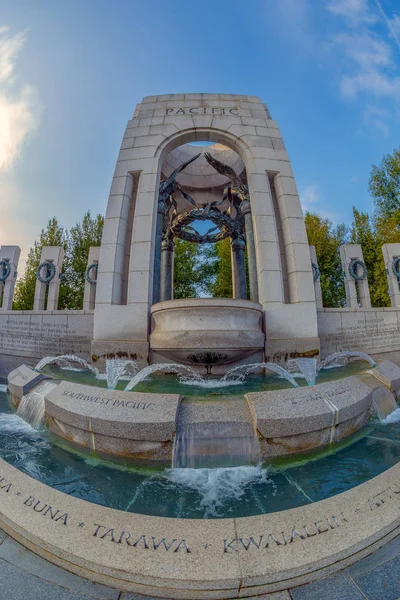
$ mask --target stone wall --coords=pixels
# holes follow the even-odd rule
[[[0,376],[4,376],[13,368],[22,362],[35,363],[44,356],[66,354],[74,354],[90,360],[91,355],[90,346],[93,335],[93,311],[6,311],[0,313]]]
[[[369,353],[379,353],[400,350],[400,310],[395,308],[343,309],[326,308],[318,311],[318,327],[321,346],[321,354],[322,358],[334,352],[344,350],[357,350]]]

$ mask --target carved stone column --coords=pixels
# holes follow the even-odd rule
[[[246,245],[245,241],[239,237],[231,241],[232,254],[233,298],[247,299],[246,276],[245,261],[245,257],[244,253]]]
[[[166,211],[166,205],[162,202],[158,202],[156,233],[154,256],[153,283],[153,303],[156,303],[160,301],[161,273],[161,255],[163,228],[164,219]]]
[[[160,274],[160,301],[172,300],[173,298],[174,266],[174,241],[171,239],[162,240],[161,249]]]
[[[241,207],[245,222],[245,230],[247,247],[248,263],[249,275],[250,297],[251,301],[255,302],[259,302],[258,289],[257,269],[255,248],[254,233],[251,209],[249,200],[247,200],[242,203]]]

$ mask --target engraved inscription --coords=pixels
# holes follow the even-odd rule
[[[137,402],[130,400],[124,400],[116,398],[108,398],[99,396],[95,396],[87,394],[76,392],[70,390],[66,390],[60,395],[64,396],[69,397],[88,402],[103,404],[109,406],[119,407],[123,407],[135,409],[150,410],[154,410],[156,404],[152,402]]]

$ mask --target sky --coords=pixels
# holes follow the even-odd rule
[[[63,227],[70,228],[88,211],[104,213],[116,160],[126,124],[142,97],[155,94],[208,92],[247,94],[261,97],[280,126],[294,171],[303,207],[335,222],[352,223],[352,206],[368,212],[374,207],[367,188],[371,165],[380,163],[382,156],[400,145],[400,0],[203,0],[195,2],[183,0],[0,0],[0,244],[21,245],[23,259],[49,218],[55,215]]]

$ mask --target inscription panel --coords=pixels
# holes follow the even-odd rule
[[[93,315],[76,315],[55,314],[51,315],[39,314],[23,314],[16,312],[0,315],[0,353],[25,357],[35,357],[40,358],[47,355],[74,354],[86,357],[90,357],[90,345],[93,335]]]
[[[343,350],[356,350],[368,352],[382,352],[400,349],[400,326],[396,311],[365,313],[358,311],[354,313],[342,311],[329,312],[321,311],[318,315],[318,325],[322,351],[324,355]]]

